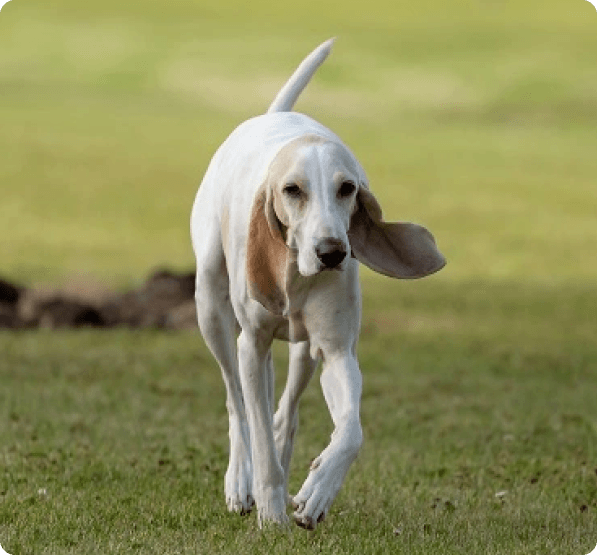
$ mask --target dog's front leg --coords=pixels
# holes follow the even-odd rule
[[[251,439],[251,448],[253,468],[253,494],[257,506],[259,527],[268,522],[283,524],[287,523],[285,482],[284,473],[277,456],[274,439],[272,415],[268,394],[268,353],[271,345],[272,337],[248,332],[243,330],[238,339],[238,347],[239,369]]]
[[[362,385],[362,378],[356,357],[351,349],[339,356],[326,358],[325,352],[321,382],[325,398],[335,426],[330,443],[312,463],[309,475],[298,494],[292,499],[295,509],[294,518],[297,524],[308,529],[314,529],[325,517],[342,484],[350,466],[356,457],[362,443],[362,432],[359,414]]]

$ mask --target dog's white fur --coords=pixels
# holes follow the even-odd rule
[[[387,276],[406,278],[422,277],[440,269],[445,262],[428,230],[415,224],[384,222],[376,199],[369,190],[366,175],[356,158],[335,134],[306,115],[289,112],[300,93],[332,48],[332,39],[309,54],[277,96],[267,114],[245,121],[229,136],[214,155],[196,197],[191,216],[191,234],[197,262],[196,302],[199,326],[207,344],[221,368],[226,387],[229,418],[230,457],[225,479],[225,494],[229,510],[246,514],[256,502],[260,527],[266,522],[287,523],[286,504],[292,502],[296,524],[311,529],[326,516],[363,441],[359,415],[362,379],[356,355],[361,313],[358,261]],[[320,359],[323,363],[321,385],[335,428],[329,444],[313,462],[307,479],[297,495],[289,498],[287,488],[291,455],[298,422],[298,402]],[[290,364],[287,384],[274,414],[274,373],[270,348],[273,338],[290,340]]]

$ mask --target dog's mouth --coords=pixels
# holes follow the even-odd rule
[[[310,278],[324,273],[333,272],[340,272],[344,270],[344,265],[339,265],[334,267],[330,267],[325,265],[321,263],[316,263],[307,267],[301,267],[301,266],[297,259],[297,267],[299,274],[305,278]]]
[[[344,265],[340,264],[339,265],[331,267],[330,266],[326,266],[324,265],[320,266],[320,272],[341,272],[345,269]]]

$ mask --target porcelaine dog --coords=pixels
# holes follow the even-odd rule
[[[288,522],[287,505],[292,504],[296,524],[311,530],[325,518],[362,443],[359,409],[363,381],[356,356],[361,316],[361,298],[358,272],[359,262],[384,275],[399,278],[419,278],[438,271],[446,264],[428,230],[413,223],[386,223],[380,207],[370,188],[364,171],[355,156],[332,131],[305,115],[290,111],[297,98],[332,48],[332,39],[319,46],[301,64],[277,96],[267,113],[244,122],[224,141],[211,160],[192,209],[191,232],[197,264],[196,303],[200,331],[222,371],[227,393],[226,403],[229,414],[230,459],[225,478],[225,493],[228,510],[246,514],[256,503],[259,525]],[[298,423],[298,401],[320,360],[322,364],[321,385],[335,428],[329,444],[313,462],[308,476],[297,495],[289,497],[287,487],[291,456]],[[274,338],[289,341],[289,378],[276,410],[274,404],[274,372],[270,348]]]

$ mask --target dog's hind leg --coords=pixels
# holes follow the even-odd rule
[[[238,326],[229,295],[229,281],[220,239],[207,237],[209,230],[204,228],[201,244],[195,245],[197,261],[196,302],[199,327],[206,343],[221,369],[226,389],[226,404],[229,416],[230,455],[228,468],[225,477],[225,488],[226,502],[229,510],[245,514],[249,512],[254,504],[252,489],[252,470],[250,438],[239,374],[236,350],[236,338]]]
[[[298,428],[298,406],[300,397],[308,384],[317,365],[317,360],[312,359],[309,351],[310,347],[309,341],[297,343],[290,343],[289,348],[289,370],[286,385],[274,417],[274,434],[277,452],[285,475],[286,491],[287,491],[291,459],[294,442]]]

